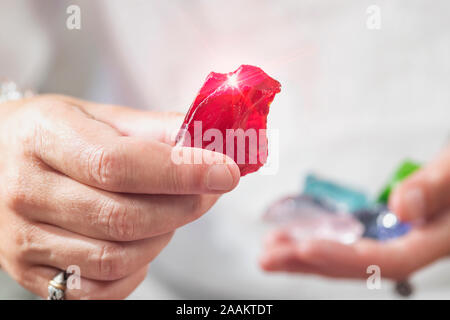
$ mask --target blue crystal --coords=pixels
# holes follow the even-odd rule
[[[395,214],[385,207],[380,213],[377,219],[377,228],[378,230],[377,235],[377,239],[381,241],[387,240],[399,237],[404,235],[410,231],[411,225],[407,223],[400,222]]]
[[[328,207],[333,207],[335,211],[341,211],[352,212],[369,207],[370,202],[364,193],[338,184],[334,182],[319,178],[314,175],[310,174],[306,176],[303,194],[309,195],[326,203]]]
[[[365,226],[365,231],[362,237],[366,237],[384,241],[402,236],[409,232],[411,228],[411,224],[400,222],[395,214],[388,209],[385,205],[379,205],[373,207],[360,210],[354,212],[354,216]]]

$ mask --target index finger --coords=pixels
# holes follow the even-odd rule
[[[441,212],[450,207],[450,146],[432,162],[424,168],[417,172],[407,179],[396,188],[390,198],[390,206],[394,212],[398,215],[400,219],[407,221],[419,221],[423,219],[427,219]]]

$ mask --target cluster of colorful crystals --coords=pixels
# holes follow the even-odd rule
[[[391,192],[396,185],[419,168],[419,164],[409,161],[405,161],[396,170],[376,201],[371,201],[363,192],[310,174],[305,179],[303,193],[282,199],[270,206],[264,216],[265,220],[282,226],[293,239],[301,240],[309,238],[329,239],[345,243],[351,243],[362,237],[372,238],[380,241],[384,241],[402,236],[410,230],[411,226],[398,220],[396,215],[387,206],[387,201]]]

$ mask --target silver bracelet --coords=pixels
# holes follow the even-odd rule
[[[3,81],[5,82],[0,82],[0,103],[7,102],[5,101],[17,100],[33,96],[34,95],[32,91],[30,90],[20,90],[16,83],[11,81]]]

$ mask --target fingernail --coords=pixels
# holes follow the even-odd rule
[[[207,174],[207,180],[206,182],[208,189],[215,191],[223,191],[230,190],[233,185],[233,177],[227,165],[221,165],[217,164],[210,167]]]
[[[423,191],[419,188],[415,188],[405,192],[404,198],[406,209],[407,207],[407,212],[411,220],[419,220],[425,217],[426,213],[426,208],[425,197]]]

